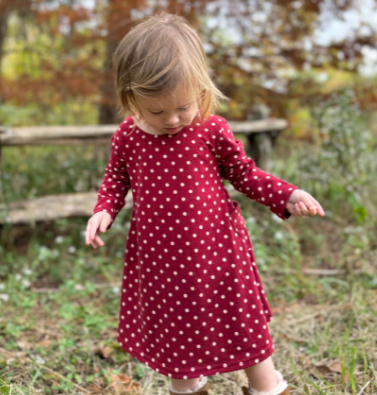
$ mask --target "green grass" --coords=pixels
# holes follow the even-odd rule
[[[250,233],[259,270],[274,316],[269,325],[275,344],[274,363],[294,389],[293,395],[338,394],[366,395],[377,394],[376,375],[377,357],[376,334],[377,321],[376,216],[367,215],[361,224],[352,211],[352,204],[340,195],[330,193],[326,185],[314,185],[297,171],[308,147],[282,139],[275,152],[271,173],[297,185],[312,194],[323,205],[326,217],[291,217],[286,223],[276,219],[268,209],[241,196],[239,200]],[[84,392],[115,394],[167,394],[168,378],[157,373],[123,351],[116,341],[123,255],[130,213],[122,210],[110,231],[102,235],[107,247],[94,250],[84,242],[85,218],[59,220],[52,224],[41,224],[33,229],[28,227],[3,227],[0,238],[0,393],[25,394],[79,394]],[[10,201],[53,193],[72,192],[94,188],[102,179],[106,155],[93,158],[94,152],[90,147],[47,149],[4,148],[2,163],[2,176],[13,188],[5,188],[6,201]],[[240,371],[210,377],[209,384],[212,395],[240,395],[240,386],[246,384],[246,376]],[[376,195],[375,184],[371,183],[364,192],[366,208],[372,207]],[[312,274],[311,269],[337,270],[336,274]],[[127,384],[116,386],[117,377]]]
[[[115,375],[126,375],[136,383],[149,383],[149,394],[159,394],[160,385],[167,385],[167,379],[141,364],[121,350],[115,339],[119,299],[119,278],[122,265],[122,250],[126,232],[122,222],[128,220],[128,213],[122,213],[114,224],[111,232],[103,235],[107,248],[93,250],[84,244],[81,233],[87,221],[74,220],[71,228],[50,225],[49,231],[37,229],[27,250],[23,255],[12,251],[5,254],[6,264],[1,266],[2,293],[10,298],[1,302],[0,334],[3,340],[0,351],[0,377],[9,384],[14,379],[13,393],[35,394],[40,390],[45,394],[80,394],[80,386],[89,390],[89,383],[104,388],[111,388],[111,371]],[[370,261],[362,258],[364,250],[353,263],[335,259],[334,252],[325,234],[317,235],[327,218],[293,218],[287,223],[277,224],[266,210],[256,219],[248,201],[243,201],[243,212],[250,230],[263,283],[274,313],[270,326],[275,343],[274,362],[299,394],[358,394],[363,385],[375,377],[376,349],[375,338],[377,297],[376,292],[375,269]],[[344,269],[345,273],[334,276],[304,275],[303,268],[321,268],[321,262],[326,262],[326,267]],[[210,382],[212,393],[229,395],[232,390],[219,376],[212,376]],[[245,377],[239,371],[225,374],[226,378],[241,385],[245,383]],[[332,361],[339,361],[340,371],[326,370],[326,364]],[[376,383],[369,383],[363,394],[375,394],[377,389]],[[337,235],[340,246],[344,240],[345,234],[338,230]],[[131,391],[121,393],[138,394],[138,386]],[[327,223],[327,228],[337,232],[336,225],[332,228]],[[263,243],[270,238],[268,249]],[[314,240],[308,248],[307,240]],[[307,224],[309,220],[311,224],[310,231]]]

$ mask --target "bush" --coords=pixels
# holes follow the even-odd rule
[[[316,191],[317,196],[322,195],[332,202],[335,210],[342,210],[341,217],[346,217],[360,225],[364,224],[366,220],[376,218],[376,210],[372,202],[377,194],[376,185],[377,163],[377,142],[371,131],[364,129],[361,111],[355,99],[352,89],[347,88],[343,91],[334,95],[327,101],[312,109],[311,114],[315,126],[319,129],[317,149],[307,152],[300,162],[300,168],[305,181],[309,183],[311,189]],[[350,219],[346,213],[351,213]]]

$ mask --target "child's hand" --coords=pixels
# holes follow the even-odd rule
[[[288,200],[286,208],[292,215],[301,217],[302,216],[313,216],[318,213],[321,217],[325,215],[324,211],[319,203],[308,193],[299,189],[295,189]]]
[[[86,230],[86,244],[92,244],[93,248],[97,248],[97,245],[103,246],[104,244],[97,233],[98,227],[101,232],[105,232],[112,219],[109,213],[102,211],[96,213],[89,219],[88,224]]]

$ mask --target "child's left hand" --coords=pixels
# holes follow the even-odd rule
[[[308,193],[299,189],[295,189],[288,200],[286,208],[292,215],[301,217],[302,216],[313,216],[318,213],[321,217],[325,215],[324,211],[319,203]]]

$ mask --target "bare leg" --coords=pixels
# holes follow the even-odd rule
[[[194,390],[199,387],[200,383],[204,378],[200,379],[199,378],[191,379],[179,379],[171,378],[172,389],[174,393],[174,390],[182,392],[183,391],[190,391]]]
[[[278,379],[275,370],[274,364],[271,356],[257,364],[244,369],[249,381],[250,386],[256,390],[262,392],[267,392],[273,390],[278,384]]]

